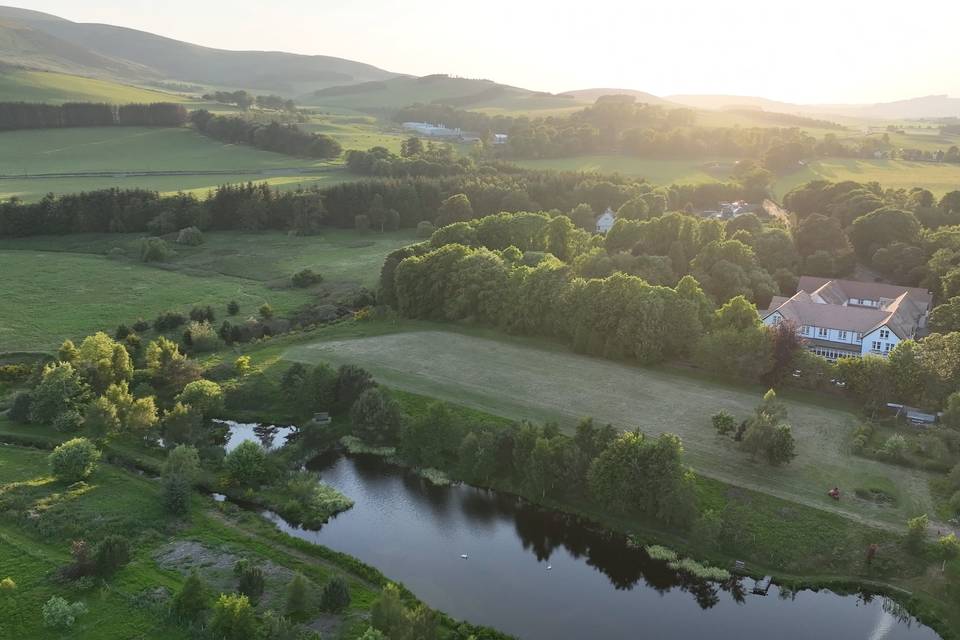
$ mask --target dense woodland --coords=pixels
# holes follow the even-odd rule
[[[335,139],[325,134],[308,133],[293,124],[282,124],[274,121],[264,124],[239,117],[227,116],[216,116],[205,110],[198,110],[190,113],[190,120],[196,130],[203,134],[224,142],[245,144],[269,151],[296,156],[324,159],[340,157],[343,148]]]
[[[176,127],[185,124],[188,120],[188,113],[183,105],[171,103],[127,104],[119,105],[103,103],[65,103],[61,105],[42,103],[10,102],[0,102],[0,130],[77,127],[122,126],[147,126]]]
[[[876,153],[913,160],[960,162],[960,151],[955,146],[940,153],[910,149],[901,151],[892,145],[888,134],[839,138],[842,127],[832,122],[792,115],[749,110],[746,114],[780,127],[708,127],[696,125],[696,113],[689,109],[670,109],[657,105],[639,103],[631,96],[604,96],[593,105],[569,115],[534,118],[493,115],[464,110],[445,104],[414,105],[394,113],[395,121],[420,121],[437,122],[473,132],[488,140],[496,133],[509,133],[508,143],[491,149],[493,156],[505,158],[549,158],[595,153],[622,153],[643,157],[662,158],[736,157],[753,159],[772,172],[794,168],[799,160],[815,157],[873,158]],[[838,130],[819,139],[803,131],[810,128]]]

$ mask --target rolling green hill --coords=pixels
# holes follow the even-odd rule
[[[571,96],[564,96],[542,93],[496,83],[489,80],[460,78],[440,74],[420,77],[397,77],[392,79],[347,86],[337,86],[319,90],[304,96],[299,100],[304,104],[353,109],[394,109],[417,103],[443,103],[459,108],[475,110],[513,112],[551,111],[581,108],[591,101],[583,101]]]
[[[107,80],[47,71],[31,71],[19,69],[0,73],[0,101],[17,101],[59,103],[75,101],[80,102],[107,102],[117,104],[144,102],[185,102],[190,99],[179,95],[122,84]]]
[[[89,75],[142,83],[167,80],[277,92],[293,95],[329,86],[388,79],[396,75],[373,66],[336,57],[257,51],[230,51],[204,47],[132,29],[110,25],[77,23],[46,14],[12,7],[0,7],[0,59],[11,65]]]

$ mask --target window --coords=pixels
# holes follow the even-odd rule
[[[879,335],[880,339],[884,340],[889,339],[890,335],[890,331],[886,329],[882,329],[879,331]]]
[[[810,327],[804,324],[801,328],[801,334],[806,335],[810,334],[809,333]]]
[[[888,342],[886,342],[884,343],[884,347],[883,349],[884,353],[888,353],[890,350],[892,345]]]
[[[875,352],[879,353],[882,347],[881,342],[877,341],[873,341],[871,346],[871,350]]]
[[[818,328],[817,333],[818,337],[824,338],[828,337],[829,333],[829,329],[820,327],[822,328]]]
[[[846,331],[839,331],[839,340],[845,341],[847,340],[848,332]]]
[[[859,332],[856,335],[856,340],[858,343],[862,343],[863,338],[863,334]]]

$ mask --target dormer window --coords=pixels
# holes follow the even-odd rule
[[[829,331],[829,329],[821,327],[822,328],[818,328],[818,337],[824,338],[828,337]]]

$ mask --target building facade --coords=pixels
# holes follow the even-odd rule
[[[763,322],[770,327],[784,321],[794,324],[809,350],[832,361],[842,357],[859,357],[869,354],[885,356],[901,341],[914,338],[925,330],[927,318],[932,302],[932,294],[924,289],[884,284],[804,276],[800,278],[797,293],[791,297],[774,297],[768,309],[761,313]]]
[[[596,232],[598,233],[605,234],[610,231],[616,219],[616,216],[611,208],[607,208],[605,212],[596,219]]]

